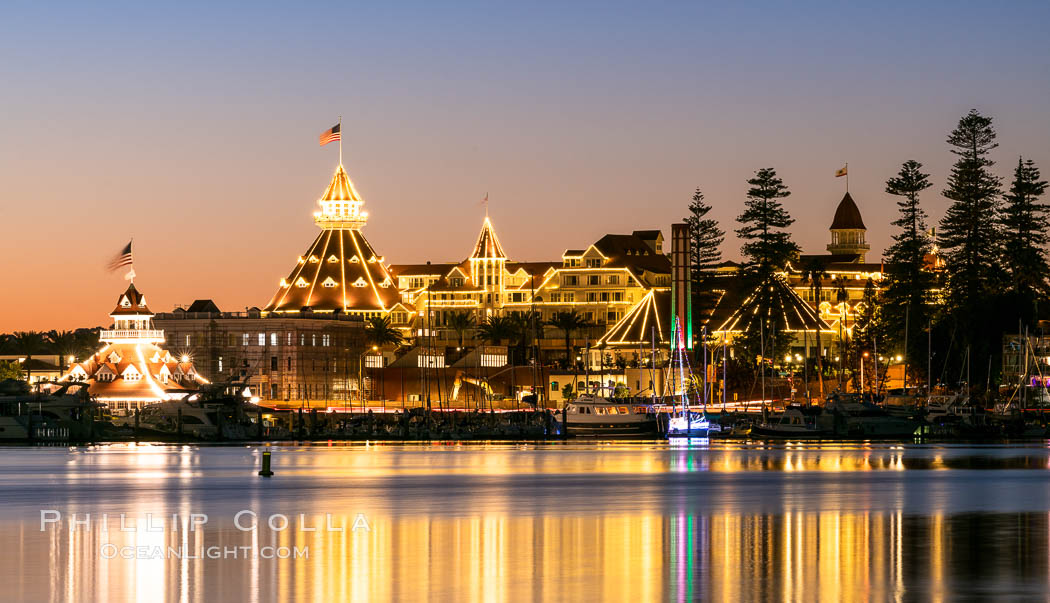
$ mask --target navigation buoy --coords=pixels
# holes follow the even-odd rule
[[[274,474],[271,470],[271,453],[269,450],[265,450],[262,454],[262,468],[257,474],[264,477],[270,477]]]

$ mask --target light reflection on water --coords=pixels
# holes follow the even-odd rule
[[[112,446],[86,449],[0,448],[0,578],[5,599],[34,600],[500,600],[947,600],[988,597],[1045,598],[1050,591],[1050,451],[1040,447],[910,446],[875,444],[764,445],[702,442],[680,443],[287,446],[274,448],[274,479],[256,477],[260,449],[247,447]],[[199,552],[207,547],[308,547],[309,559],[103,559],[99,550],[106,544]],[[243,508],[259,514],[260,528],[246,532],[235,529],[233,518]],[[39,509],[61,510],[64,522],[39,531]],[[287,514],[292,525],[284,531],[270,530],[265,521],[272,514]],[[92,525],[70,530],[71,513],[92,514]],[[138,524],[134,531],[120,532],[116,518],[122,512]],[[189,530],[191,513],[210,515],[203,530]],[[148,512],[162,529],[151,533],[142,525]],[[326,532],[327,513],[343,533]],[[370,529],[348,530],[362,516]],[[110,514],[109,531],[103,531],[100,514]]]

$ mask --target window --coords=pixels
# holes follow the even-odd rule
[[[270,345],[273,346],[277,346],[278,344],[278,334],[274,332],[270,334]]]
[[[218,356],[218,372],[223,372],[223,358],[222,356]]]
[[[242,346],[248,346],[250,341],[250,336],[248,333],[244,333],[243,335],[242,333]]]
[[[259,333],[258,336],[258,345],[261,346],[265,346],[266,342],[266,338],[265,333]]]
[[[601,302],[608,302],[610,298],[610,296],[609,292],[601,292],[599,298]]]
[[[588,259],[586,263],[587,267],[600,267],[601,265],[601,259],[597,258],[593,258],[595,259]]]
[[[328,334],[323,334],[322,337],[322,346],[327,347],[331,346],[330,345],[330,335]]]
[[[292,369],[292,357],[288,356],[286,360],[286,369],[289,371],[293,370]]]
[[[611,311],[607,313],[607,321],[610,322],[615,322],[617,319],[617,314],[615,311]]]
[[[271,360],[270,367],[271,371],[277,371],[278,369],[278,357],[276,356],[271,356]]]
[[[191,344],[190,342],[191,338],[191,337],[188,333],[185,337],[185,344],[186,346],[190,346]]]
[[[560,391],[559,386],[559,382],[555,381],[551,381],[551,390],[552,392],[556,392]]]
[[[600,275],[589,275],[588,278],[588,285],[599,285],[601,279]]]
[[[574,293],[570,292],[565,292],[563,297],[563,301],[567,303],[572,303],[574,300]]]
[[[562,286],[574,286],[578,285],[578,277],[575,275],[562,275]]]
[[[607,276],[607,283],[613,285],[619,284],[619,275],[617,274],[612,274]]]
[[[316,340],[316,334],[312,334],[311,337],[311,346],[315,346],[317,345]]]

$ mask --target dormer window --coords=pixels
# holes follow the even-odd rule
[[[353,284],[354,287],[360,287],[362,288],[367,286],[367,282],[361,277],[359,277]]]
[[[309,286],[309,283],[304,279],[301,277],[298,278],[296,282],[296,286],[300,288],[305,288]]]
[[[359,263],[360,261],[357,255],[353,255],[349,260],[350,263]]]
[[[339,261],[337,257],[333,254],[332,256],[331,254],[327,261],[330,263],[336,263]]]
[[[120,362],[122,359],[115,351],[110,353],[110,354],[107,358],[108,362],[116,364]]]
[[[311,255],[309,258],[309,262],[312,263],[318,263],[319,261],[319,259],[315,256]]]
[[[131,303],[127,296],[123,296],[120,302],[120,306],[123,308],[129,308],[131,307]]]
[[[327,277],[324,282],[323,280],[322,286],[325,288],[334,288],[338,285],[337,284],[332,277]]]

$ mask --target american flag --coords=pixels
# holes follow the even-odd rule
[[[320,135],[319,139],[320,147],[332,142],[341,140],[341,124],[337,124]]]
[[[113,272],[125,266],[132,265],[133,261],[132,256],[132,242],[130,242],[117,254],[116,254],[106,267],[109,272]]]

